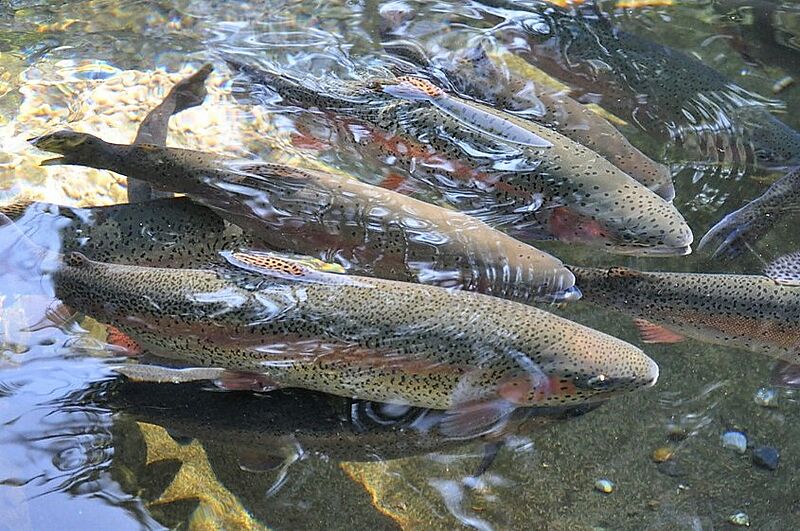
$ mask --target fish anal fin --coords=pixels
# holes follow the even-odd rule
[[[267,392],[281,388],[280,385],[263,373],[258,373],[241,371],[225,370],[219,377],[214,380],[215,385],[225,390],[234,391],[232,390],[263,392]]]
[[[641,338],[644,343],[659,344],[672,344],[684,341],[685,337],[666,328],[660,325],[655,324],[645,319],[634,319],[634,324],[640,332]]]

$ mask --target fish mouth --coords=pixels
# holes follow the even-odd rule
[[[621,245],[617,246],[612,246],[608,249],[615,254],[634,256],[685,256],[691,254],[692,250],[691,245],[679,246],[654,246],[650,247],[640,246],[628,246]]]
[[[647,357],[645,361],[645,367],[633,374],[623,375],[615,375],[597,374],[576,380],[575,383],[576,388],[582,389],[594,393],[596,398],[602,398],[617,394],[633,391],[637,389],[648,388],[655,386],[661,373],[657,363],[652,359]]]
[[[553,304],[569,303],[577,301],[581,299],[583,295],[578,286],[571,286],[571,287],[546,296],[541,296],[536,298],[537,302]]]

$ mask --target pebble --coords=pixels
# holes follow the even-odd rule
[[[651,455],[652,460],[657,463],[661,463],[671,459],[674,453],[673,449],[666,447],[659,447],[654,450]]]
[[[723,447],[729,449],[733,450],[740,454],[746,453],[747,445],[747,439],[745,434],[741,432],[733,430],[724,432],[721,438]]]
[[[778,394],[775,389],[767,387],[761,387],[756,392],[754,396],[754,402],[761,407],[770,408],[774,408],[778,407]]]
[[[595,490],[596,490],[605,494],[609,494],[613,492],[615,488],[615,486],[613,482],[607,479],[603,478],[604,479],[599,479],[595,482],[594,486]]]
[[[750,520],[749,516],[745,513],[741,511],[729,515],[728,520],[732,525],[748,527],[750,526]]]
[[[761,446],[754,449],[752,453],[752,458],[753,462],[756,466],[770,470],[775,470],[777,469],[780,457],[780,453],[777,448],[768,446]]]

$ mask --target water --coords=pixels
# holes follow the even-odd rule
[[[103,328],[90,322],[28,331],[53,304],[53,286],[37,260],[6,227],[2,229],[2,304],[0,502],[4,517],[1,526],[8,529],[212,527],[336,528],[621,529],[713,529],[729,527],[728,516],[744,510],[756,529],[797,529],[798,399],[794,391],[770,387],[771,358],[746,351],[694,341],[643,347],[661,368],[656,387],[616,397],[596,410],[566,421],[522,423],[483,476],[471,479],[483,456],[482,442],[433,439],[415,429],[426,423],[401,408],[371,408],[344,400],[294,391],[261,396],[212,392],[207,385],[133,385],[120,382],[109,367],[121,359],[107,348]],[[276,65],[290,71],[357,79],[370,74],[386,75],[389,57],[377,44],[382,27],[379,2],[158,2],[85,0],[76,2],[13,1],[0,8],[0,197],[5,203],[24,197],[74,206],[125,202],[124,181],[110,172],[36,166],[45,157],[24,140],[66,124],[112,141],[131,142],[138,123],[176,81],[209,60],[216,65],[205,105],[174,117],[168,144],[240,157],[327,164],[377,182],[391,170],[351,147],[298,149],[296,115],[272,106],[250,106],[237,101],[220,53]],[[791,127],[800,127],[796,112],[800,91],[795,84],[774,95],[772,85],[787,76],[797,76],[797,9],[788,2],[722,0],[630,9],[599,1],[615,25],[640,37],[688,52],[753,94],[783,100],[786,111],[775,115]],[[681,136],[662,119],[637,127],[597,89],[587,95],[628,122],[619,128],[639,149],[670,164],[677,194],[674,203],[699,239],[713,224],[764,191],[784,171],[741,164],[733,147],[742,137],[721,134],[723,162]],[[671,258],[616,256],[578,245],[550,242],[535,245],[571,264],[651,270],[758,273],[765,263],[800,246],[788,217],[733,260],[711,259],[706,252]],[[399,29],[402,37],[419,39],[434,57],[483,35],[492,51],[517,44],[504,29],[509,6],[436,2],[412,6],[418,15]],[[583,303],[548,309],[642,347],[628,317]],[[753,466],[749,449],[743,455],[723,447],[721,436],[731,428],[745,433],[749,446],[777,446],[782,457],[775,472]],[[59,248],[55,227],[33,220],[27,227],[39,244]],[[542,34],[542,18],[519,10],[513,13]],[[672,459],[656,464],[651,454],[663,446],[674,452]],[[606,477],[615,485],[610,495],[596,491],[593,484]]]

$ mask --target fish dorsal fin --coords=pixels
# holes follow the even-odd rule
[[[796,286],[800,286],[800,250],[792,253],[782,256],[767,265],[764,271],[765,275],[779,284]]]
[[[312,276],[314,272],[342,274],[346,272],[340,264],[326,262],[312,257],[285,255],[267,252],[244,249],[239,251],[224,251],[220,253],[229,263],[237,267],[258,273],[299,279]]]

